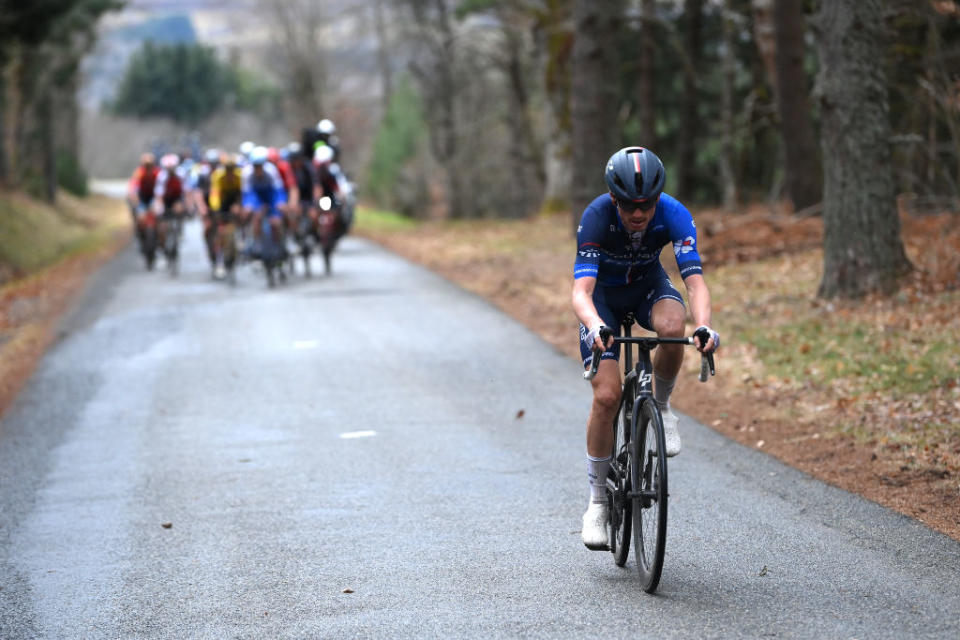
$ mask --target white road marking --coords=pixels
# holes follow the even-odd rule
[[[303,350],[310,349],[314,349],[319,346],[319,342],[316,340],[298,340],[293,343],[294,349]]]
[[[359,438],[372,437],[376,435],[376,431],[369,430],[360,431],[348,432],[340,434],[340,439],[352,439]]]

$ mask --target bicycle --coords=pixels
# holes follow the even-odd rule
[[[657,589],[662,571],[666,541],[668,492],[666,447],[662,417],[652,392],[653,369],[649,351],[662,344],[695,345],[693,337],[674,338],[632,337],[633,316],[629,313],[622,323],[623,337],[614,337],[614,344],[626,345],[623,353],[624,377],[619,408],[613,424],[615,436],[607,482],[607,495],[610,517],[609,545],[617,566],[624,566],[629,554],[631,531],[633,536],[635,559],[643,590],[651,594]],[[703,382],[716,373],[711,352],[702,356],[699,380]],[[602,351],[594,348],[591,369],[583,373],[586,380],[592,380],[597,373]],[[599,333],[605,345],[613,332],[604,326]],[[693,334],[704,343],[709,339],[709,333],[701,329]],[[637,345],[638,361],[634,367],[632,345]]]

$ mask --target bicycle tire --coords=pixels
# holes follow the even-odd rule
[[[617,566],[624,567],[629,556],[632,521],[632,502],[628,497],[630,489],[629,471],[631,462],[631,454],[629,443],[631,424],[633,413],[632,389],[625,389],[619,412],[614,425],[614,438],[613,457],[608,475],[608,488],[610,492],[610,512],[611,516],[610,535],[610,548]]]
[[[635,488],[632,494],[634,554],[643,590],[651,594],[656,590],[661,577],[666,545],[668,495],[667,466],[665,439],[661,414],[651,397],[636,399],[631,435],[632,450],[636,453],[630,468],[631,486]]]

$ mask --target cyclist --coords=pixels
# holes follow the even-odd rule
[[[269,220],[270,230],[274,243],[282,248],[283,232],[283,219],[281,208],[288,202],[282,179],[277,169],[267,159],[268,153],[267,148],[260,146],[251,151],[248,165],[244,167],[242,172],[243,192],[242,198],[243,208],[252,214],[254,239],[260,239],[261,228],[265,216]]]
[[[209,203],[211,212],[210,217],[214,225],[213,237],[215,258],[214,277],[221,280],[226,274],[226,268],[232,267],[234,241],[232,227],[240,218],[243,187],[242,173],[236,156],[225,153],[220,157],[220,165],[210,176],[210,192]]]
[[[128,200],[135,229],[138,239],[142,241],[143,222],[141,218],[153,201],[156,181],[159,170],[153,153],[143,153],[140,159],[140,164],[134,171],[128,184]]]
[[[170,232],[179,233],[179,222],[185,213],[184,198],[184,185],[178,170],[180,161],[176,154],[166,154],[161,159],[161,170],[157,176],[155,188],[155,195],[158,205],[158,211],[162,216],[162,223],[158,227],[158,235],[161,246],[166,246],[166,234]]]
[[[340,151],[340,145],[335,126],[331,120],[325,118],[318,122],[314,129],[305,129],[302,142],[303,152],[310,157],[320,146],[328,146],[334,151],[334,162],[339,161]]]
[[[190,175],[190,195],[192,208],[200,214],[203,226],[203,233],[212,269],[215,275],[217,262],[215,246],[216,224],[210,204],[211,182],[213,173],[217,170],[220,160],[220,152],[215,149],[209,149],[205,152],[203,161],[194,165]]]
[[[663,245],[671,243],[687,291],[695,324],[708,330],[711,337],[704,345],[697,340],[697,349],[707,354],[719,347],[719,335],[711,329],[711,302],[697,251],[697,235],[692,215],[678,200],[663,192],[666,172],[661,160],[650,150],[639,147],[625,147],[611,156],[607,163],[604,176],[609,192],[594,199],[584,211],[577,235],[578,253],[575,261],[572,306],[580,322],[580,346],[585,368],[591,364],[593,348],[603,349],[597,376],[592,380],[593,400],[587,424],[588,475],[591,499],[583,517],[582,540],[591,549],[608,549],[606,482],[614,436],[612,425],[620,402],[619,348],[613,348],[612,336],[605,345],[600,337],[600,328],[606,327],[619,336],[622,317],[631,311],[639,325],[663,338],[684,336],[685,310],[683,300],[658,261]],[[679,454],[681,446],[676,417],[668,402],[683,360],[683,345],[661,345],[654,356],[654,397],[662,412],[668,457]]]

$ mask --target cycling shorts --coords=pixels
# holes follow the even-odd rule
[[[604,324],[612,330],[615,336],[621,336],[622,322],[627,313],[632,312],[637,323],[646,330],[653,332],[651,317],[653,306],[659,301],[665,299],[677,300],[683,306],[683,299],[661,266],[657,265],[644,278],[628,285],[611,287],[597,284],[593,293],[593,303]],[[581,324],[579,329],[580,349],[584,367],[590,366],[592,359],[592,344],[588,344],[586,340],[589,330]],[[614,345],[611,349],[604,352],[601,358],[619,360],[620,354],[620,345]]]

